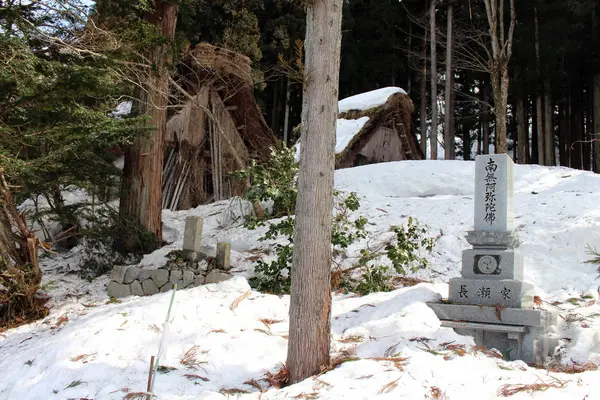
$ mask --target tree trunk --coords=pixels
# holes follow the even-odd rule
[[[283,138],[283,142],[287,145],[288,140],[289,128],[289,120],[290,108],[291,86],[291,80],[288,76],[287,80],[286,95],[285,111],[284,124]]]
[[[306,53],[303,101],[300,165],[294,236],[294,250],[291,274],[291,291],[289,336],[287,362],[291,384],[296,383],[320,372],[329,365],[331,300],[330,279],[332,262],[331,239],[336,131],[341,40],[342,0],[314,0],[307,3],[307,22],[305,47]]]
[[[540,165],[545,165],[547,160],[546,153],[546,139],[544,133],[545,132],[543,120],[543,108],[541,84],[540,59],[539,22],[537,12],[537,6],[534,6],[535,42],[536,73],[537,78],[538,90],[536,94],[536,110],[537,142],[538,161]]]
[[[447,32],[446,55],[446,73],[445,96],[445,117],[444,128],[445,136],[444,140],[445,154],[445,159],[450,160],[455,160],[455,144],[452,119],[453,121],[453,109],[452,105],[453,99],[453,80],[452,57],[452,43],[453,7],[451,3],[448,7],[447,16]]]
[[[488,62],[494,100],[495,130],[495,153],[499,154],[507,152],[506,134],[507,130],[507,109],[509,82],[509,78],[508,63],[512,54],[512,47],[514,30],[516,22],[515,0],[510,0],[510,23],[508,32],[505,32],[504,9],[504,1],[502,0],[499,3],[495,0],[484,0],[489,27],[489,31],[491,42],[491,50]]]
[[[407,42],[408,52],[406,56],[408,68],[407,69],[407,74],[406,90],[410,98],[412,95],[412,73],[411,62],[412,44],[412,40],[413,36],[412,32],[413,26],[412,28],[412,23],[409,19],[409,23],[408,44]]]
[[[563,166],[568,167],[569,163],[568,158],[568,132],[569,128],[568,115],[568,101],[565,95],[566,91],[563,87],[563,97],[560,103],[560,111],[559,134],[559,165]]]
[[[551,97],[551,88],[550,79],[546,77],[544,84],[544,148],[545,160],[544,165],[551,166],[555,165],[554,161],[555,155],[554,137],[553,114],[553,109]]]
[[[487,84],[484,84],[482,94],[484,103],[482,106],[482,126],[483,124],[482,154],[489,154],[490,136],[490,126],[489,113],[487,105],[486,105],[489,101],[489,90]]]
[[[590,171],[592,170],[592,146],[590,141],[593,128],[591,119],[592,109],[592,95],[591,91],[593,84],[592,79],[586,78],[583,84],[587,86],[583,91],[581,98],[581,112],[582,152],[582,159],[583,169]]]
[[[169,74],[167,70],[171,60],[170,46],[166,44],[155,47],[148,56],[156,71],[149,76],[147,85],[139,91],[139,101],[137,105],[139,113],[149,115],[155,130],[153,134],[136,139],[135,143],[126,151],[120,208],[121,218],[139,224],[141,228],[153,234],[157,241],[157,246],[162,240],[162,193],[163,145],[166,128],[166,108],[168,104]],[[173,39],[177,19],[178,5],[162,1],[156,1],[154,12],[146,16],[146,20],[157,27],[165,38]],[[131,238],[124,238],[123,248],[131,249]]]
[[[574,84],[571,90],[570,109],[570,142],[569,146],[570,158],[571,163],[570,167],[576,169],[583,169],[582,154],[582,144],[581,142],[583,138],[581,129],[582,125],[581,110],[581,104],[582,86],[581,82],[582,80],[580,76],[576,76]]]
[[[436,34],[436,18],[435,20],[436,4],[437,0],[431,0],[430,9],[430,25],[431,43],[430,47],[431,57],[431,108],[432,106],[431,114],[432,118],[431,121],[430,144],[430,160],[437,160],[437,139],[438,134],[437,130],[438,126],[437,103],[437,79]]]
[[[518,95],[516,101],[516,109],[517,135],[517,162],[521,164],[527,164],[527,143],[528,137],[526,129],[525,115],[525,111],[523,95]]]
[[[593,140],[594,154],[593,164],[594,168],[593,169],[595,173],[600,173],[600,73],[598,73],[594,76],[593,83],[593,121],[594,123],[593,134],[590,138]]]
[[[420,91],[421,95],[420,100],[420,146],[424,156],[426,157],[427,139],[427,71],[427,29],[425,29],[425,34],[423,48],[423,66]]]

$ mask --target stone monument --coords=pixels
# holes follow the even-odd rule
[[[533,308],[533,286],[523,281],[523,258],[516,249],[519,244],[513,225],[513,161],[505,154],[476,156],[475,165],[474,230],[467,233],[466,240],[474,247],[463,251],[461,277],[450,279],[448,300],[429,304],[445,327],[453,327],[457,333],[474,336],[476,344],[501,351],[510,360],[522,360],[529,363],[542,362],[553,350],[555,340],[551,339],[552,326],[556,323],[556,317],[553,313]]]

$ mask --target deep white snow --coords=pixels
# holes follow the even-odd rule
[[[342,113],[349,111],[356,110],[364,111],[376,107],[380,106],[386,103],[390,96],[396,93],[401,93],[406,94],[404,89],[397,87],[386,87],[384,88],[378,89],[356,95],[340,100],[338,104],[339,112]]]
[[[540,392],[516,394],[512,399],[600,399],[599,371],[570,375],[531,368],[520,362],[509,362],[472,351],[473,340],[442,327],[425,302],[447,296],[447,279],[459,275],[461,251],[469,246],[463,236],[473,225],[473,162],[451,161],[403,161],[336,171],[336,188],[346,191],[356,191],[361,199],[361,214],[369,218],[371,235],[384,234],[391,225],[405,223],[409,215],[429,226],[431,235],[439,238],[430,259],[432,266],[413,275],[430,282],[411,287],[360,297],[334,295],[332,319],[332,354],[354,347],[359,360],[346,363],[334,370],[281,390],[270,388],[263,394],[244,382],[261,379],[265,370],[274,371],[286,358],[289,296],[265,295],[251,290],[245,278],[251,276],[253,262],[270,243],[256,241],[265,230],[249,231],[240,226],[240,216],[250,211],[249,204],[238,200],[224,201],[187,211],[163,211],[165,240],[173,243],[144,258],[143,265],[160,266],[166,254],[182,245],[184,220],[187,215],[205,216],[203,247],[210,253],[219,239],[232,241],[232,265],[237,276],[228,282],[180,291],[176,295],[167,336],[168,345],[160,365],[178,368],[156,377],[155,392],[159,399],[226,399],[227,389],[242,389],[249,392],[228,397],[244,399],[280,399],[303,398],[336,399],[428,399],[438,387],[447,399],[493,399],[504,384],[552,383],[565,386]],[[69,255],[44,259],[44,286],[53,297],[51,315],[42,321],[0,333],[0,399],[122,399],[134,392],[145,392],[150,355],[156,354],[171,293],[144,298],[126,298],[119,304],[107,304],[106,277],[89,283],[68,272],[79,255],[76,248]],[[556,356],[563,364],[592,361],[600,364],[600,311],[595,266],[585,263],[587,247],[600,244],[600,177],[592,173],[564,168],[521,165],[515,167],[515,223],[525,261],[525,278],[534,285],[543,307],[560,313],[558,333],[562,340]],[[199,346],[198,370],[189,369],[180,363],[181,356],[193,346]],[[408,358],[400,368],[379,358],[395,354]],[[464,356],[448,349],[448,343],[464,346]],[[350,258],[364,245],[365,241],[350,248]]]

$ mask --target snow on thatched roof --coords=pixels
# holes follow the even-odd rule
[[[335,152],[338,159],[342,158],[347,150],[355,144],[362,135],[372,131],[392,114],[396,114],[396,117],[407,121],[402,121],[409,126],[413,105],[405,90],[398,87],[387,87],[352,96],[338,101],[339,113],[336,128],[336,141]],[[296,161],[300,159],[300,141],[296,145]]]

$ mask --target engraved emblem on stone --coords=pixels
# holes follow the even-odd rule
[[[494,256],[488,255],[478,256],[478,260],[476,260],[476,268],[478,273],[490,275],[491,274],[499,274],[500,272],[498,267],[499,265],[499,260]]]

